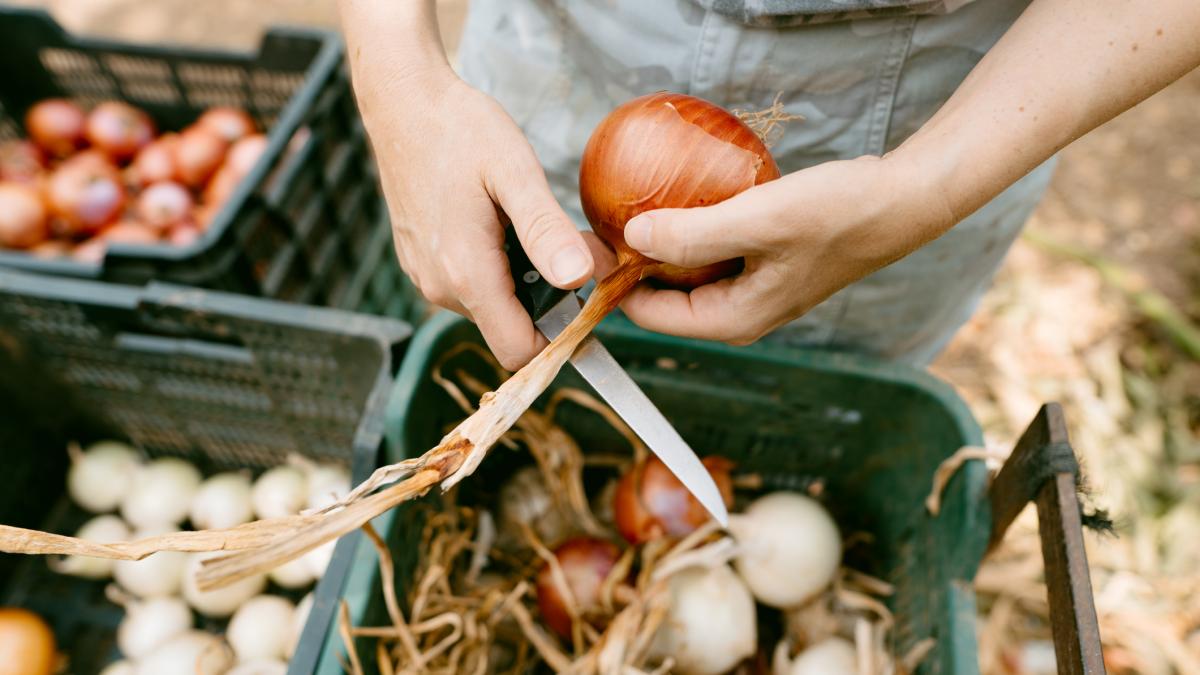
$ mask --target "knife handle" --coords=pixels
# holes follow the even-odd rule
[[[523,250],[514,228],[506,228],[505,249],[514,283],[516,297],[529,314],[532,320],[536,321],[565,296],[569,291],[554,287],[542,277]]]

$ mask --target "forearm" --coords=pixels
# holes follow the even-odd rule
[[[445,79],[452,75],[440,37],[434,0],[339,0],[339,10],[351,71],[360,105],[369,116],[377,102],[394,102],[396,90],[402,88],[416,95],[411,98],[419,102],[421,93],[433,94]]]
[[[1150,2],[1111,0],[1036,0],[975,68],[941,110],[891,155],[924,179],[928,194],[940,195],[945,212],[933,228],[943,230],[975,210],[1066,145],[1144,99],[1200,64],[1200,4],[1194,0],[1157,0]]]

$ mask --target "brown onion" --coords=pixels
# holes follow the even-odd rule
[[[201,231],[197,226],[189,222],[184,222],[171,227],[167,235],[166,239],[172,246],[181,247],[189,246],[199,239]]]
[[[186,188],[175,182],[165,181],[150,185],[138,195],[135,205],[137,216],[147,226],[162,231],[189,220],[194,203],[191,194]]]
[[[203,203],[215,207],[222,205],[230,196],[241,179],[241,175],[234,171],[227,164],[219,169],[206,186],[202,196]]]
[[[56,671],[58,663],[55,638],[52,630],[40,616],[28,610],[16,607],[0,608],[0,675],[50,675]]]
[[[43,258],[53,258],[62,257],[70,255],[72,251],[72,247],[71,243],[60,239],[48,239],[28,249],[28,253],[36,257]]]
[[[199,188],[208,180],[223,162],[227,148],[226,141],[209,130],[194,125],[182,131],[174,147],[174,155],[176,170],[176,180],[192,188]]]
[[[122,102],[108,101],[98,105],[88,115],[86,120],[85,135],[90,143],[116,161],[121,161],[131,158],[143,147],[152,142],[155,132],[155,127],[152,120],[144,111]]]
[[[126,194],[116,167],[93,150],[75,156],[62,163],[51,175],[46,185],[46,200],[52,214],[60,220],[62,233],[71,235],[92,233],[117,219],[125,206]]]
[[[761,139],[737,117],[718,106],[693,96],[663,92],[634,99],[612,111],[592,133],[582,156],[579,183],[583,210],[596,233],[615,248],[620,260],[642,257],[625,243],[623,232],[626,222],[642,212],[662,208],[688,208],[716,204],[751,187],[779,177],[779,169]],[[739,272],[742,261],[727,261],[693,269],[659,263],[647,269],[647,274],[669,285],[686,290]]]
[[[711,518],[710,514],[659,458],[651,456],[644,461],[634,465],[621,477],[614,495],[614,516],[616,527],[624,538],[635,545],[665,536],[682,537],[697,529]],[[701,460],[716,483],[727,508],[732,505],[732,480],[730,474],[732,462],[720,456],[710,456]]]
[[[49,235],[46,209],[41,197],[35,189],[22,183],[10,182],[0,182],[0,248],[30,248],[42,242]]]
[[[52,156],[64,157],[73,152],[84,144],[85,114],[81,108],[71,101],[64,99],[46,99],[32,106],[27,112],[25,118],[25,126],[30,138],[40,147]]]
[[[218,106],[205,111],[196,121],[196,125],[207,129],[221,137],[229,144],[256,132],[256,126],[252,117],[244,109],[224,106]]]
[[[267,147],[268,139],[264,134],[254,134],[237,141],[231,146],[224,166],[240,176],[244,176],[250,172]]]
[[[43,153],[33,142],[22,140],[11,140],[0,144],[0,180],[33,183],[45,168]]]
[[[582,617],[599,606],[603,584],[612,570],[620,556],[619,548],[607,541],[586,537],[579,537],[563,543],[554,552],[558,564],[561,568],[576,609]],[[570,638],[572,630],[572,619],[552,573],[552,568],[547,563],[537,575],[537,600],[543,623],[563,637]]]
[[[158,243],[161,238],[159,229],[144,223],[134,220],[124,220],[105,229],[96,237],[109,243],[124,243],[145,245]]]
[[[157,138],[139,151],[130,165],[127,172],[133,184],[142,187],[154,183],[173,179],[176,172],[173,147],[178,138],[178,134],[170,133]]]

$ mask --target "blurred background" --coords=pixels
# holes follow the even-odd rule
[[[1200,318],[1200,133],[1200,72],[1193,73],[1064,151],[1054,183],[976,314],[932,368],[958,388],[984,426],[989,446],[1004,454],[1044,400],[1063,403],[1075,448],[1083,460],[1092,506],[1107,509],[1118,524],[1115,536],[1088,534],[1092,580],[1110,672],[1200,674]],[[142,41],[252,48],[267,25],[282,23],[337,26],[333,0],[156,0],[25,0],[16,4],[44,6],[70,31]],[[981,664],[988,674],[1054,672],[1035,514],[1029,509],[978,577]],[[447,49],[455,49],[467,0],[442,0],[439,4]]]

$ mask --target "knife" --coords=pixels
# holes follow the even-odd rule
[[[727,526],[728,515],[720,492],[712,478],[695,453],[609,352],[594,336],[589,335],[580,345],[569,361],[579,373],[646,444],[722,526]],[[580,312],[580,300],[574,292],[556,288],[544,280],[524,252],[513,229],[509,227],[506,237],[506,249],[517,297],[544,336],[552,341]]]

